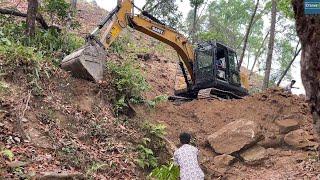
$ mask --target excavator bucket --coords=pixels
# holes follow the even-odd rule
[[[106,53],[103,47],[102,47],[98,44],[93,43],[89,43],[83,47],[79,49],[75,52],[67,56],[62,60],[61,65],[62,69],[63,69],[69,72],[75,77],[83,79],[90,80],[97,82],[103,78],[103,72],[105,67],[105,63]]]

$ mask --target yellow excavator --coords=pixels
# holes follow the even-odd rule
[[[244,75],[240,75],[236,53],[233,49],[219,42],[211,41],[197,44],[195,49],[187,38],[172,28],[166,25],[156,18],[147,12],[141,10],[135,6],[132,0],[119,0],[116,8],[111,11],[101,22],[93,32],[87,36],[87,45],[79,50],[65,57],[61,63],[61,67],[69,72],[76,77],[96,81],[103,79],[104,66],[106,57],[106,53],[105,49],[109,47],[126,27],[130,27],[136,30],[154,38],[170,46],[176,50],[179,56],[179,70],[176,77],[175,88],[175,96],[186,98],[197,98],[199,91],[205,89],[209,89],[211,94],[225,98],[241,98],[249,94],[245,87],[249,85]],[[137,8],[141,13],[136,15],[134,12]],[[96,36],[102,34],[100,39]]]

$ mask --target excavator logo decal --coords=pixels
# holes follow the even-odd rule
[[[163,35],[164,34],[164,30],[158,28],[154,26],[153,27],[152,25],[151,30],[159,34]]]

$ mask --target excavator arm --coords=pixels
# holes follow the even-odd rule
[[[109,20],[110,23],[107,26],[101,38],[101,41],[105,48],[108,48],[126,27],[130,27],[136,30],[154,38],[162,42],[167,44],[176,50],[178,54],[181,58],[186,68],[188,73],[194,82],[193,69],[194,55],[193,48],[191,44],[184,36],[173,29],[165,25],[150,15],[146,16],[142,14],[148,14],[145,12],[139,15],[134,15],[133,10],[134,10],[134,6],[131,0],[122,0],[114,10],[106,17],[107,19],[103,20],[98,27],[91,35],[96,35],[101,28],[102,30]]]

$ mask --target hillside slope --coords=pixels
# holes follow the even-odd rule
[[[114,93],[110,83],[111,77],[107,75],[102,83],[98,84],[74,78],[62,70],[48,63],[50,77],[42,77],[38,83],[42,88],[41,94],[35,94],[29,83],[27,75],[23,68],[18,66],[15,70],[1,69],[8,72],[1,76],[0,97],[0,176],[6,179],[31,178],[46,179],[70,178],[79,179],[144,179],[150,169],[144,170],[139,168],[136,161],[139,157],[139,152],[136,148],[146,136],[141,128],[141,123],[148,121],[154,124],[165,124],[166,139],[178,145],[178,135],[184,131],[190,132],[194,138],[194,143],[200,150],[202,167],[208,179],[220,178],[231,179],[316,179],[320,169],[319,164],[312,124],[311,115],[303,97],[286,94],[280,90],[270,90],[238,100],[201,99],[188,102],[164,102],[157,105],[153,108],[147,105],[132,105],[133,113],[129,116],[116,116],[111,99]],[[139,65],[147,81],[151,86],[150,90],[144,93],[144,98],[150,100],[157,96],[166,94],[170,96],[173,92],[175,74],[177,67],[177,55],[173,49],[147,36],[129,29],[123,32],[119,41],[120,53],[109,51],[107,59],[113,62],[133,61]],[[233,162],[221,168],[216,159],[219,155],[212,146],[207,143],[208,136],[239,120],[257,123],[262,136],[254,145],[258,145],[265,149],[266,154],[252,164],[246,161],[240,154],[254,148],[252,146],[244,148],[231,154],[235,158]],[[86,3],[79,5],[79,21],[83,27],[77,32],[81,37],[91,30],[104,14],[104,10]],[[278,121],[291,120],[298,123],[284,133]],[[301,130],[308,135],[294,136],[288,142],[288,134]],[[0,64],[5,60],[0,56]],[[26,9],[21,3],[21,10]],[[167,157],[159,160],[165,161]]]

